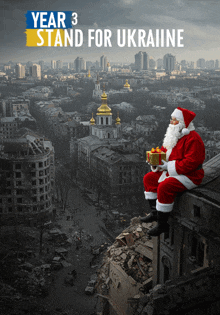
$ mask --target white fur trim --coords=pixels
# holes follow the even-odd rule
[[[180,182],[188,189],[192,189],[198,186],[194,184],[187,176],[183,175],[179,175],[177,176],[171,176],[175,178]]]
[[[157,165],[155,169],[154,170],[153,166],[151,166],[151,170],[152,172],[156,172],[160,169],[159,168]]]
[[[178,174],[176,170],[175,163],[176,162],[174,159],[173,161],[169,161],[167,166],[169,175],[172,176],[178,176]]]
[[[190,132],[190,130],[186,128],[183,128],[182,131],[182,133],[184,136],[189,134]]]
[[[156,204],[156,209],[157,211],[166,212],[166,213],[171,212],[173,208],[174,202],[170,204],[166,204],[160,203],[157,199]]]
[[[171,117],[175,117],[177,120],[181,120],[184,121],[184,119],[182,111],[178,109],[175,109],[171,115]]]
[[[144,191],[145,197],[145,199],[148,199],[146,200],[151,199],[157,199],[157,193]]]
[[[166,176],[166,171],[164,171],[160,177],[158,181],[158,183],[162,182],[164,179],[165,181],[165,179],[170,177],[175,178],[180,182],[188,189],[189,189],[189,190],[194,188],[198,186],[199,185],[195,185],[188,177],[184,175],[170,176]]]
[[[172,151],[172,149],[168,149],[166,153],[166,159],[168,162],[169,158],[169,157]]]

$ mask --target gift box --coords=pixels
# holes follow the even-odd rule
[[[166,153],[161,150],[162,149],[156,148],[155,150],[153,147],[151,151],[146,151],[146,159],[148,163],[155,166],[156,165],[163,165],[162,160],[165,160],[166,162]]]

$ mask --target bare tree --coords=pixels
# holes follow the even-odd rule
[[[55,182],[56,188],[57,199],[61,202],[63,210],[65,211],[67,204],[68,198],[68,194],[70,190],[72,185],[72,181],[70,177],[70,172],[66,169],[63,167],[61,167],[56,170]]]

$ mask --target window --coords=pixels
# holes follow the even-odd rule
[[[20,206],[18,206],[17,209],[18,212],[22,212],[22,207]]]
[[[43,166],[43,162],[39,162],[39,168],[42,168]]]
[[[16,172],[15,175],[16,173],[16,178],[21,178],[21,172]]]
[[[40,188],[40,193],[43,193],[44,192],[44,188]]]
[[[44,184],[44,180],[43,179],[39,179],[39,185],[40,185]]]
[[[31,172],[31,176],[34,177],[36,177],[36,172]]]
[[[17,203],[22,203],[22,198],[17,198]]]
[[[33,197],[32,200],[33,202],[37,202],[37,197]]]
[[[36,184],[36,180],[34,180],[33,182],[32,180],[32,185],[35,186]]]
[[[6,184],[7,187],[11,186],[11,182],[9,181],[7,181]]]
[[[43,174],[44,176],[43,171],[39,171],[39,176],[43,176]]]
[[[44,161],[44,166],[48,165],[47,164],[47,161]]]
[[[103,117],[101,117],[101,124],[103,124]]]
[[[198,237],[193,236],[190,241],[191,245],[191,251],[190,261],[194,263],[200,267],[202,267],[204,262],[204,248],[205,246],[201,239],[197,238]]]
[[[12,212],[12,207],[9,207],[8,210],[8,212]]]
[[[108,117],[106,117],[106,125],[108,125]]]
[[[16,181],[16,186],[21,186],[22,184],[22,182],[20,181]]]
[[[35,168],[35,163],[32,163],[31,166],[33,168]]]
[[[21,169],[21,164],[15,164],[15,169]]]
[[[200,215],[200,207],[196,205],[193,205],[193,213],[194,217],[200,217],[201,213]]]

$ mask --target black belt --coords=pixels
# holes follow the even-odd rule
[[[203,168],[203,164],[201,164],[195,169],[197,170],[201,170]]]

